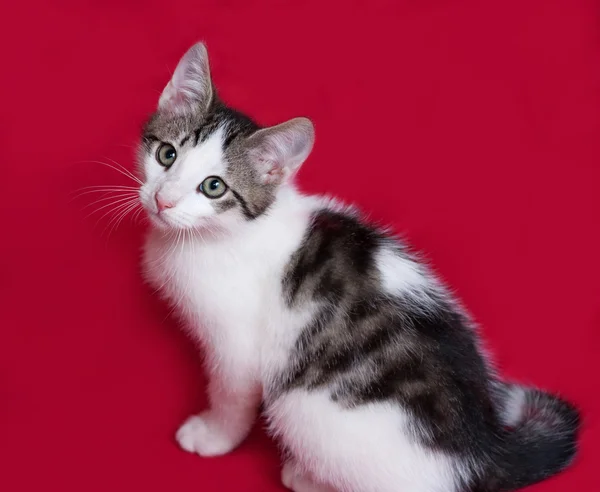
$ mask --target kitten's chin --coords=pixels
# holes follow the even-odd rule
[[[214,220],[207,218],[200,218],[194,221],[194,223],[185,223],[174,218],[152,212],[148,212],[151,224],[154,228],[163,232],[168,232],[177,233],[183,231],[192,231],[196,234],[200,233],[202,235],[210,235],[217,232],[222,231],[223,228]]]
[[[155,228],[164,231],[175,230],[179,228],[170,223],[161,217],[154,214],[148,214],[152,225]]]
[[[162,214],[158,214],[151,211],[147,211],[147,214],[151,222],[152,226],[159,230],[166,231],[175,231],[194,228],[194,225],[183,224],[178,221],[168,217]]]

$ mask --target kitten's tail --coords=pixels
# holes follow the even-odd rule
[[[554,395],[532,388],[499,382],[497,388],[498,401],[501,419],[509,429],[505,435],[497,469],[488,480],[488,490],[501,491],[510,491],[533,484],[560,472],[571,464],[577,452],[577,438],[580,425],[580,416],[578,410],[570,403]]]

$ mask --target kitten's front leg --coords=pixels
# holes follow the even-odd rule
[[[210,408],[199,415],[190,417],[177,431],[176,438],[181,448],[189,452],[195,452],[202,456],[216,456],[228,453],[238,446],[247,436],[257,415],[261,400],[261,388],[257,382],[249,380],[245,375],[237,378],[229,377],[213,374],[209,383],[208,392]]]

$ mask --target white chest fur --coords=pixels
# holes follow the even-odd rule
[[[241,367],[256,374],[264,382],[278,365],[284,362],[302,321],[301,316],[288,310],[282,296],[282,275],[291,256],[301,243],[308,221],[310,207],[293,207],[277,209],[259,222],[248,224],[243,233],[233,237],[201,237],[187,233],[165,235],[158,231],[151,231],[146,241],[143,264],[147,278],[174,306],[193,335],[207,346],[207,355],[214,365],[236,365],[232,370],[237,373]]]

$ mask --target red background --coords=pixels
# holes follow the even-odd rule
[[[181,420],[202,407],[204,381],[196,351],[139,278],[138,259],[143,227],[126,222],[107,238],[95,215],[87,218],[91,194],[72,202],[73,193],[87,185],[128,183],[126,178],[90,161],[114,159],[132,170],[132,157],[141,122],[151,112],[179,57],[198,38],[208,42],[215,82],[224,100],[269,125],[300,114],[314,119],[318,142],[299,179],[306,191],[330,192],[369,211],[372,217],[394,226],[427,255],[481,323],[504,373],[512,377],[560,392],[580,404],[586,420],[580,458],[571,470],[530,490],[552,492],[600,490],[599,406],[600,310],[600,193],[599,103],[600,99],[600,9],[598,3],[568,0],[482,2],[451,0],[392,1],[142,1],[48,2],[31,0],[4,6],[2,24],[1,115],[0,396],[0,490],[12,491],[54,490],[71,491],[144,490],[167,491],[281,491],[277,451],[259,427],[240,449],[223,458],[204,459],[181,452],[172,438]]]

